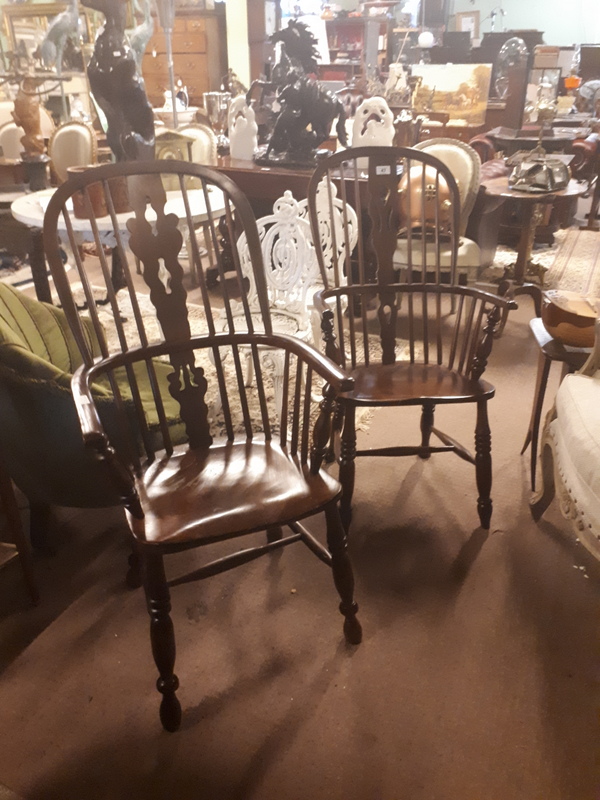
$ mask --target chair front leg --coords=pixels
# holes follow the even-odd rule
[[[354,599],[354,579],[352,567],[347,551],[347,538],[336,503],[330,503],[325,510],[327,529],[327,543],[332,559],[332,571],[335,585],[341,600],[339,608],[344,618],[344,633],[346,640],[349,644],[359,644],[362,639],[362,628],[356,616],[358,610],[358,606]]]
[[[136,540],[132,537],[131,544],[131,552],[128,558],[128,570],[126,576],[126,584],[129,589],[137,589],[142,586],[143,582],[142,571],[142,560]]]
[[[347,533],[351,524],[352,514],[351,508],[355,479],[356,438],[355,423],[355,404],[343,404],[344,414],[341,442],[341,446],[339,480],[342,486],[342,495],[340,505],[341,520]]]
[[[488,419],[486,399],[482,399],[477,402],[477,418],[475,436],[475,459],[476,479],[478,490],[478,498],[477,507],[482,529],[489,530],[492,511],[491,489],[492,483],[491,435]]]
[[[333,463],[336,459],[336,446],[342,429],[344,417],[344,405],[336,400],[332,421],[331,433],[327,450],[325,454],[325,463]]]
[[[181,720],[181,707],[176,695],[180,683],[174,672],[176,650],[173,624],[170,616],[171,606],[169,589],[167,584],[162,554],[147,546],[141,546],[144,570],[144,584],[150,621],[150,636],[153,655],[159,674],[157,689],[163,696],[160,708],[160,718],[165,731],[174,732],[179,728]]]
[[[421,430],[421,451],[418,456],[422,459],[429,459],[431,454],[429,451],[429,447],[432,430],[434,422],[434,417],[435,405],[432,403],[423,403],[422,408],[420,428]]]

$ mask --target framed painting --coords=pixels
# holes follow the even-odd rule
[[[456,30],[470,33],[472,39],[479,39],[480,19],[480,12],[476,9],[475,11],[459,12],[455,14]]]
[[[443,65],[427,64],[412,65],[412,75],[421,79],[413,99],[413,106],[416,111],[426,114],[430,112],[448,112],[453,124],[475,126],[484,124],[488,99],[492,68],[492,64],[447,64]]]

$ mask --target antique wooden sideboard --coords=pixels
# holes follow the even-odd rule
[[[180,79],[187,89],[191,106],[203,106],[203,92],[219,90],[221,81],[227,70],[225,22],[224,4],[217,4],[215,11],[200,11],[193,7],[178,8],[174,24],[172,43],[175,78]],[[142,68],[147,94],[151,104],[155,107],[163,107],[164,93],[168,88],[168,71],[165,36],[157,20],[154,34],[147,46],[142,64]]]

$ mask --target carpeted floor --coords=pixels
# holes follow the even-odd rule
[[[0,677],[0,782],[27,800],[418,800],[598,800],[600,789],[598,694],[599,672],[600,568],[576,542],[554,506],[537,526],[529,517],[528,455],[518,456],[531,409],[537,354],[527,325],[533,311],[527,297],[494,347],[487,377],[498,389],[491,406],[494,464],[494,516],[488,537],[477,526],[473,467],[450,455],[419,459],[362,459],[359,463],[351,544],[365,641],[357,648],[344,647],[336,596],[328,570],[308,552],[298,548],[173,592],[184,722],[180,732],[171,736],[161,730],[142,594],[124,589],[126,550],[118,513],[60,511],[55,522],[56,557],[36,559],[43,604],[31,609],[15,562],[0,574],[0,635],[3,671]],[[416,414],[381,410],[360,438],[361,444],[414,440],[418,429]],[[474,409],[459,407],[439,411],[439,426],[468,444],[473,443]],[[558,375],[553,372],[547,396],[551,399]],[[192,562],[198,554],[177,557]]]

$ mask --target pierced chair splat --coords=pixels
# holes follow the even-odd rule
[[[85,444],[96,453],[122,498],[137,553],[142,562],[153,655],[159,675],[157,687],[162,696],[159,716],[166,731],[177,730],[181,719],[170,594],[171,587],[214,575],[301,540],[332,571],[347,642],[358,644],[362,635],[354,599],[354,580],[338,506],[342,486],[322,468],[336,396],[352,388],[352,380],[340,368],[298,339],[272,332],[259,236],[249,203],[228,178],[206,167],[173,162],[115,164],[97,173],[108,196],[110,178],[119,173],[127,176],[132,215],[128,223],[131,249],[141,262],[157,325],[148,331],[139,304],[132,307],[140,343],[131,347],[122,323],[117,323],[120,344],[110,356],[104,339],[102,360],[87,359],[73,378],[72,386]],[[193,226],[184,177],[189,174],[201,182],[209,206],[209,187],[218,187],[224,197],[226,222],[233,242],[245,233],[261,316],[259,320],[251,313],[239,257],[234,247],[235,275],[244,313],[238,319],[221,270],[227,325],[223,332],[222,320],[201,277],[202,325],[197,323],[197,310],[188,303],[179,259],[184,239],[180,225]],[[60,297],[78,340],[82,330],[55,239],[56,224],[69,191],[87,190],[86,176],[80,176],[52,200],[46,216],[46,247]],[[186,574],[166,579],[165,555],[253,535],[267,530],[267,542],[252,540],[244,548],[194,567]],[[95,387],[102,378],[115,388],[117,376],[126,379],[128,389],[114,392],[117,423],[109,429],[98,410]],[[164,170],[179,177],[186,215],[183,220],[166,211],[166,195],[160,175]],[[266,350],[283,354],[283,378],[278,397],[259,354]],[[320,512],[326,519],[326,546],[312,535],[302,520]],[[165,397],[176,403],[185,443],[178,444],[169,425]],[[251,387],[246,386],[241,362],[249,352],[256,377]],[[141,403],[138,375],[146,372],[150,387]],[[215,220],[209,211],[210,236],[216,239]],[[216,397],[220,399],[220,413],[211,413]],[[126,285],[132,294],[131,273],[126,269]],[[164,376],[156,375],[156,363],[163,364]],[[313,397],[320,386],[322,399],[316,404]],[[192,257],[199,257],[192,237]]]
[[[375,147],[351,149],[330,157],[318,165],[307,191],[313,236],[317,239],[322,211],[317,209],[316,192],[322,180],[337,185],[341,199],[351,198],[361,224],[356,247],[346,253],[342,284],[329,286],[315,295],[315,304],[321,315],[326,354],[354,377],[354,389],[339,396],[337,419],[342,425],[339,465],[343,491],[341,511],[345,526],[350,526],[356,457],[416,455],[425,459],[435,452],[453,452],[475,466],[478,495],[477,508],[482,528],[489,528],[492,509],[491,492],[491,442],[486,403],[494,394],[494,387],[482,379],[493,344],[493,333],[505,309],[516,307],[512,302],[472,288],[440,283],[441,263],[438,256],[433,262],[434,283],[403,282],[402,277],[415,278],[410,263],[408,276],[400,273],[394,261],[398,243],[420,239],[423,256],[427,244],[437,251],[448,234],[451,252],[456,253],[455,224],[458,212],[456,184],[445,166],[429,155],[408,149]],[[410,406],[421,406],[420,444],[408,446],[393,446],[371,450],[356,450],[355,416],[357,407]],[[476,405],[475,455],[434,425],[435,406],[467,402]],[[420,189],[429,179],[437,193],[444,177],[453,203],[442,208],[449,195],[440,193],[435,203],[426,191],[413,191],[412,179]],[[327,279],[323,254],[316,249],[322,275]],[[425,177],[425,170],[433,168],[437,174]],[[432,434],[441,444],[431,444]]]

